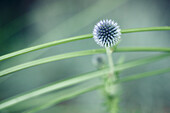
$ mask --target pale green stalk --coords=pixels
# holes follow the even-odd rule
[[[110,68],[109,78],[112,78],[114,82],[116,79],[116,78],[114,74],[114,66],[112,56],[112,50],[108,47],[106,47],[106,53],[108,58],[109,70]]]
[[[153,71],[141,73],[139,74],[133,75],[126,77],[122,78],[119,80],[114,83],[120,83],[127,82],[140,79],[143,78],[157,75],[168,72],[170,72],[170,68],[164,68],[166,69],[161,69]]]
[[[108,69],[102,69],[104,70],[100,70],[95,72],[85,74],[74,78],[70,79],[60,82],[56,82],[52,84],[50,84],[44,87],[37,89],[36,90],[31,92],[27,92],[26,94],[21,95],[11,98],[0,103],[0,110],[5,108],[8,107],[9,107],[25,100],[41,95],[49,92],[54,91],[70,86],[86,81],[92,79],[103,75],[108,73]]]
[[[9,107],[18,103],[29,99],[46,93],[53,91],[69,86],[74,85],[78,83],[80,83],[87,80],[91,80],[90,79],[102,76],[106,74],[108,74],[109,71],[107,67],[106,69],[102,69],[102,70],[90,73],[73,78],[62,82],[56,82],[47,86],[40,88],[30,92],[10,98],[1,102],[0,103],[0,110],[4,109],[5,108]],[[130,68],[138,66],[157,61],[170,56],[170,54],[165,54],[161,55],[155,56],[144,58],[145,59],[136,60],[119,65],[115,66],[115,71],[121,71]]]
[[[0,57],[0,61],[2,61],[6,59],[7,59],[23,54],[38,50],[45,48],[46,48],[57,45],[70,42],[78,40],[87,39],[92,38],[94,36],[91,34],[85,34],[87,35],[83,35],[69,38],[61,40],[57,40],[57,41],[50,42],[43,44],[27,48],[17,51],[1,56]],[[163,26],[161,27],[153,27],[143,28],[127,29],[123,29],[121,30],[122,34],[129,33],[137,32],[152,31],[161,31],[170,30],[170,26]]]
[[[39,65],[55,61],[60,60],[76,57],[81,56],[90,55],[95,54],[102,53],[106,52],[105,49],[96,49],[92,50],[89,50],[74,52],[62,54],[53,56],[40,59],[32,61],[18,65],[5,69],[1,71],[0,72],[0,77],[7,75],[14,72],[22,70],[28,68]],[[154,52],[170,52],[170,48],[156,48],[158,49],[150,48],[118,48],[114,51],[117,52],[128,52],[143,51],[143,52],[145,51],[149,52],[147,51]],[[112,50],[114,49],[113,47]]]
[[[35,113],[39,111],[41,111],[50,107],[61,102],[71,99],[78,96],[86,93],[92,91],[96,90],[102,87],[104,85],[97,85],[99,86],[95,86],[88,88],[84,88],[77,91],[68,93],[63,95],[62,97],[51,100],[48,102],[40,106],[24,112],[22,113]]]
[[[108,58],[109,70],[110,70],[108,76],[107,78],[106,76],[105,85],[105,95],[103,96],[106,96],[106,103],[108,107],[108,109],[110,112],[111,113],[117,113],[117,108],[116,110],[117,106],[117,102],[116,100],[117,94],[117,85],[116,85],[113,83],[117,81],[117,78],[115,74],[115,70],[113,61],[112,57],[112,53],[114,50],[112,51],[110,47],[106,47],[106,53]]]
[[[80,95],[91,91],[96,90],[102,87],[103,87],[103,85],[99,85],[97,86],[96,86],[88,88],[82,89],[78,91],[69,93],[70,94],[65,94],[61,97],[51,100],[43,105],[40,106],[32,109],[25,112],[23,113],[34,113],[44,109],[46,109],[54,105],[59,103],[73,98]],[[162,69],[154,71],[144,73],[130,76],[131,77],[126,77],[119,80],[114,84],[117,84],[130,81],[135,80],[137,80],[143,78],[157,75],[162,74],[168,72],[170,72],[170,68],[165,68],[167,69]],[[115,106],[112,108],[116,108],[116,112],[118,109],[118,105],[117,107],[119,100],[119,98],[115,98],[115,101],[113,106]]]
[[[51,107],[51,106],[64,101],[70,99],[71,99],[82,94],[95,90],[96,90],[102,87],[104,85],[100,85],[96,86],[89,88],[79,90],[79,91],[68,94],[66,94],[63,96],[59,98],[57,98],[53,100],[51,100],[43,105],[40,106],[32,109],[28,111],[24,112],[25,113],[34,113],[41,110]],[[143,78],[153,76],[161,74],[168,72],[170,72],[170,68],[165,68],[167,69],[162,69],[154,71],[142,73],[142,74],[133,75],[128,77],[123,78],[117,81],[115,84],[117,84],[130,81],[135,80],[137,80]],[[115,101],[113,106],[115,106],[112,108],[118,108],[117,105],[119,101],[119,98],[115,98]],[[117,109],[116,110],[117,112]]]

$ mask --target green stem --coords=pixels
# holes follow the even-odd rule
[[[97,85],[99,86],[95,86],[88,88],[84,88],[80,90],[75,92],[71,92],[63,95],[62,97],[58,98],[55,99],[55,98],[52,100],[38,107],[32,109],[28,111],[23,112],[26,113],[34,113],[48,108],[54,105],[54,104],[58,104],[59,103],[73,98],[88,92],[96,90],[104,86],[102,85]]]
[[[60,82],[58,82],[58,81],[52,84],[50,84],[35,90],[30,92],[28,92],[24,94],[16,96],[12,98],[10,98],[1,102],[0,105],[0,110],[11,106],[28,99],[44,94],[50,92],[54,91],[70,86],[86,81],[106,74],[109,72],[108,69],[102,69],[104,70],[100,70],[95,72],[89,73],[73,78]]]
[[[82,51],[67,53],[54,56],[44,58],[36,60],[21,64],[5,69],[1,71],[0,72],[0,77],[7,75],[14,72],[22,70],[28,68],[39,65],[55,61],[59,60],[63,60],[64,59],[76,57],[81,56],[96,54],[100,53],[104,53],[105,51],[105,49],[93,49],[95,50],[90,50]],[[125,48],[118,48],[114,51],[117,52],[133,52],[138,50],[141,51],[156,51],[158,50],[156,50],[152,48],[129,48],[131,49]],[[160,48],[159,52],[160,51],[161,52],[170,52],[170,49],[168,48]],[[168,56],[170,55],[165,55]],[[142,50],[143,49],[145,50]]]
[[[57,41],[50,42],[43,44],[27,48],[17,51],[11,53],[1,56],[0,57],[0,61],[4,61],[3,60],[7,59],[20,55],[34,51],[46,48],[57,45],[66,43],[78,40],[89,39],[87,38],[92,38],[92,34],[85,34],[87,35],[82,35],[69,38],[61,40],[57,40]]]
[[[46,48],[57,45],[70,42],[78,40],[88,39],[93,37],[93,35],[91,34],[85,34],[87,35],[83,35],[69,38],[61,40],[57,40],[57,41],[50,42],[43,44],[27,48],[17,51],[1,56],[0,57],[0,61],[2,61],[6,59],[7,59],[20,55],[34,51],[39,50],[45,48]],[[127,29],[123,29],[121,30],[122,34],[129,33],[137,32],[152,31],[157,31],[170,30],[170,26],[163,26],[161,27],[153,27],[143,28]]]
[[[112,50],[108,47],[106,47],[106,52],[108,59],[109,66],[110,72],[109,77],[112,77],[114,82],[116,79],[114,75],[114,66],[112,58]]]
[[[141,28],[127,29],[122,30],[122,33],[129,33],[138,32],[151,31],[161,31],[170,30],[170,26],[164,26],[160,27],[153,27]]]
[[[120,48],[116,48],[115,52],[170,52],[170,48],[154,47],[124,47]]]
[[[106,52],[108,59],[109,68],[110,72],[109,70],[109,75],[110,76],[106,77],[105,84],[105,89],[106,103],[110,112],[111,113],[117,113],[117,108],[116,110],[117,106],[117,100],[116,102],[117,98],[116,100],[117,96],[117,87],[114,83],[116,80],[117,82],[117,77],[115,75],[114,65],[112,57],[112,52],[111,48],[107,47],[106,48]]]
[[[31,67],[46,63],[48,63],[54,61],[60,60],[68,58],[76,57],[80,56],[89,55],[100,53],[102,53],[106,51],[103,49],[99,49],[97,50],[90,50],[75,52],[68,53],[54,56],[44,58],[40,59],[25,63],[18,65],[15,66],[4,70],[0,71],[0,77],[4,76],[13,72],[14,72],[25,69]]]
[[[44,109],[48,108],[53,105],[64,101],[70,99],[71,99],[82,94],[95,90],[96,90],[102,87],[104,85],[97,85],[99,86],[95,86],[90,88],[82,89],[79,91],[69,94],[67,94],[60,98],[58,98],[48,102],[45,104],[36,108],[34,108],[28,111],[25,112],[28,113],[34,113]],[[143,73],[144,74],[133,75],[129,77],[124,78],[117,81],[116,84],[119,83],[131,81],[131,80],[135,80],[147,77],[152,76],[158,75],[163,73],[170,72],[170,68],[165,68],[167,69],[162,69],[154,71]],[[116,96],[115,101],[113,107],[114,109],[115,107],[117,112],[118,110],[118,106],[119,98],[117,97]]]
[[[170,68],[164,68],[166,69],[161,69],[153,71],[141,73],[140,74],[132,75],[128,77],[125,77],[115,82],[116,83],[120,83],[132,81],[137,80],[139,79],[148,77],[157,75],[162,74],[168,72],[170,72]]]
[[[0,102],[0,110],[11,106],[21,102],[37,96],[47,93],[58,90],[62,88],[63,88],[80,83],[85,81],[88,80],[98,77],[100,77],[104,75],[109,73],[109,69],[107,68],[94,72],[90,73],[75,77],[76,78],[69,79],[62,82],[58,82],[58,81],[54,83],[40,88],[30,92],[26,92],[26,93],[15,96],[6,100]],[[115,67],[115,71],[121,71],[130,68],[146,64],[157,61],[170,56],[169,54],[162,54],[164,55],[153,56],[145,58],[140,60],[136,60],[129,62],[116,66]],[[170,69],[166,69],[169,70],[170,72]]]

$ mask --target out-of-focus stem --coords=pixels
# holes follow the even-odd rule
[[[112,77],[114,81],[115,79],[116,81],[116,77],[114,75],[114,66],[112,56],[112,50],[110,48],[106,47],[106,53],[108,58],[109,68],[110,69],[109,78]]]
[[[115,75],[114,66],[113,60],[112,57],[112,52],[113,52],[110,48],[106,47],[106,51],[108,59],[109,68],[110,70],[108,76],[107,78],[106,76],[105,85],[105,89],[106,93],[105,91],[107,98],[107,102],[108,108],[110,112],[111,113],[117,113],[118,109],[117,105],[118,103],[117,91],[117,87],[114,83],[116,80],[117,82],[117,76]]]

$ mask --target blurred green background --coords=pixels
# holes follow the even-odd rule
[[[170,13],[169,0],[12,0],[0,0],[0,55],[2,55],[28,47],[48,42],[75,36],[92,33],[94,25],[101,19],[113,19],[120,25],[121,29],[146,27],[163,26],[170,26]],[[80,74],[96,70],[95,66],[92,63],[92,56],[85,56],[83,57],[78,57],[45,64],[27,69],[11,74],[8,76],[0,78],[0,100],[3,100],[15,95],[34,89],[49,83],[62,80],[80,75]],[[168,73],[160,76],[152,77],[139,80],[127,83],[121,84],[122,88],[122,92],[120,106],[120,113],[170,113],[170,77]],[[58,104],[51,108],[40,112],[42,113],[106,113],[105,107],[103,104],[103,98],[99,91],[93,91],[68,101]],[[19,64],[33,60],[53,55],[75,51],[101,48],[91,39],[87,39],[85,40],[77,41],[52,47],[30,53],[0,62],[0,70]],[[118,47],[170,47],[170,31],[158,31],[156,32],[146,32],[126,34],[122,34],[122,40]],[[170,59],[165,59],[148,65],[137,67],[121,72],[120,76],[127,76],[138,73],[166,67],[170,67]],[[55,98],[53,92],[50,97],[46,98],[44,94],[42,98],[38,97],[9,108],[1,112],[7,113],[20,112],[30,107],[45,103],[48,99]],[[142,57],[154,55],[159,53],[138,52],[134,53],[115,53],[113,57],[116,63],[119,59],[123,57],[125,61],[142,58]],[[86,87],[90,85],[98,83],[98,79],[84,83],[82,87]]]

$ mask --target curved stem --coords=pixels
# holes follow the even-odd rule
[[[154,47],[123,47],[119,48],[116,48],[115,52],[170,52],[170,48]]]
[[[164,69],[160,69],[148,72],[146,72],[138,74],[133,75],[126,77],[123,78],[115,82],[116,83],[122,83],[136,80],[143,78],[149,77],[152,76],[159,75],[165,73],[170,72],[170,68],[166,68]]]
[[[170,26],[163,26],[159,27],[153,27],[141,28],[127,29],[122,30],[122,33],[129,33],[138,32],[151,31],[161,31],[170,30]]]
[[[3,109],[4,109],[11,106],[23,101],[34,97],[39,96],[46,93],[54,91],[70,86],[86,81],[92,79],[103,75],[108,73],[109,72],[108,69],[104,69],[102,70],[101,70],[85,74],[84,74],[80,76],[76,77],[60,82],[55,82],[52,84],[47,85],[33,91],[25,93],[26,94],[19,95],[8,99],[1,102],[0,103],[0,110]]]
[[[92,34],[85,34],[87,35],[82,35],[69,38],[61,40],[57,40],[57,41],[50,42],[43,44],[27,48],[17,51],[11,53],[1,56],[0,57],[0,61],[2,61],[6,59],[7,59],[20,55],[34,51],[46,48],[57,45],[66,43],[74,41],[79,40],[85,39],[92,38]]]
[[[7,75],[14,72],[22,70],[28,68],[39,65],[55,61],[60,60],[76,57],[81,56],[90,55],[95,54],[102,53],[106,52],[105,49],[93,49],[95,50],[90,50],[82,51],[67,53],[53,56],[49,57],[43,58],[36,60],[21,64],[5,69],[1,71],[0,72],[0,77]],[[170,48],[156,48],[159,50],[157,50],[153,48],[118,48],[114,51],[117,52],[128,52],[141,51],[145,51],[160,52],[170,52]]]
[[[35,113],[39,111],[41,111],[50,107],[64,101],[71,99],[83,94],[96,90],[104,86],[102,85],[96,85],[98,86],[94,86],[89,88],[84,88],[77,91],[64,94],[62,97],[58,98],[55,99],[55,97],[53,100],[47,101],[48,102],[44,104],[35,108],[29,110],[22,113]]]
[[[84,81],[89,80],[93,78],[100,77],[104,75],[109,73],[109,72],[108,68],[107,68],[98,71],[86,74],[70,79],[66,80],[62,82],[56,82],[52,84],[47,85],[33,91],[24,93],[14,97],[8,99],[1,102],[0,103],[0,110],[5,108],[9,107],[18,103],[26,100],[43,94],[48,93],[52,91],[55,91],[60,89],[63,88],[80,83]],[[124,63],[120,65],[115,66],[115,71],[120,71],[134,67],[142,65],[151,63],[162,59],[170,56],[169,54],[164,54],[162,55],[154,56],[145,58],[140,60],[135,60],[130,62]],[[170,69],[169,70],[170,72]]]
[[[47,63],[59,60],[70,58],[81,56],[90,55],[100,53],[102,53],[106,51],[103,49],[99,49],[97,50],[88,50],[84,51],[74,52],[63,54],[53,56],[49,57],[43,58],[29,62],[14,66],[10,68],[8,68],[4,70],[0,71],[0,77],[4,76],[11,73],[21,70],[31,67],[39,65],[46,63]]]
[[[61,40],[57,40],[57,41],[50,42],[43,44],[27,48],[17,51],[4,55],[0,56],[0,61],[2,61],[6,59],[7,59],[20,55],[28,53],[34,51],[39,50],[45,48],[46,48],[57,45],[70,42],[78,40],[88,39],[93,37],[93,35],[91,34],[85,34],[87,35],[83,35],[69,38]],[[127,29],[123,29],[121,30],[122,34],[136,32],[152,31],[157,31],[170,30],[170,26],[164,26],[160,27],[153,27],[143,28]]]

